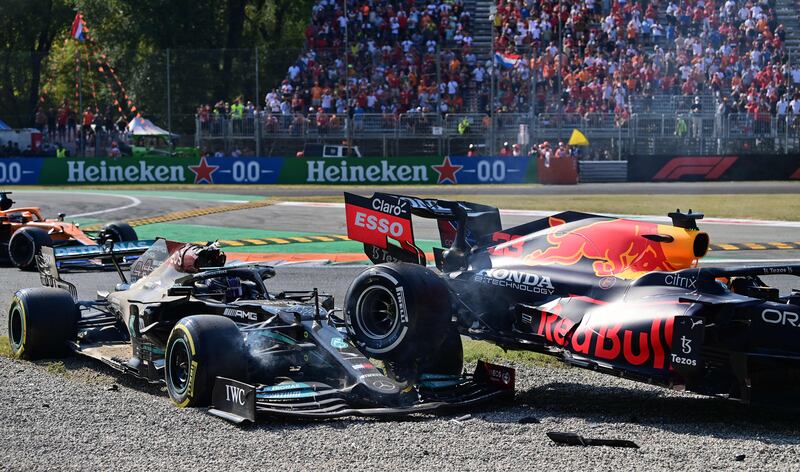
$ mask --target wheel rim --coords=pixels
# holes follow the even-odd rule
[[[375,340],[382,340],[389,336],[395,329],[400,321],[400,311],[394,294],[388,288],[378,285],[374,285],[366,289],[359,298],[356,308],[356,320],[359,327],[364,334],[368,337]]]
[[[18,351],[23,342],[24,334],[24,323],[21,312],[18,306],[14,306],[10,314],[9,321],[9,338],[13,352]]]
[[[190,368],[190,357],[187,344],[183,338],[178,338],[173,345],[169,357],[169,379],[172,390],[177,394],[183,394],[187,389],[189,380]]]
[[[23,267],[28,266],[33,262],[34,252],[34,245],[32,240],[25,234],[12,239],[10,243],[9,254],[16,265]]]

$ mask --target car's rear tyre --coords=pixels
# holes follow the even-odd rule
[[[17,267],[23,269],[33,269],[36,265],[36,256],[40,251],[43,246],[52,246],[52,240],[48,234],[42,229],[33,227],[25,227],[18,230],[11,236],[8,247],[9,260]]]
[[[181,319],[172,330],[167,344],[165,356],[165,379],[169,396],[178,407],[188,407],[205,406],[209,404],[216,377],[221,376],[238,380],[246,380],[247,352],[241,332],[233,320],[215,315],[195,315]]]
[[[428,268],[412,264],[398,263],[377,265],[362,272],[354,281],[348,290],[345,301],[345,319],[348,332],[351,338],[368,356],[402,365],[411,365],[439,351],[452,327],[451,317],[453,312],[450,293],[443,279]]]
[[[25,289],[16,292],[10,306],[8,318],[8,334],[12,357],[31,360],[46,358],[61,357],[68,352],[66,342],[75,339],[77,334],[77,323],[81,312],[69,293],[61,289],[42,287]]]
[[[104,226],[98,236],[98,243],[101,245],[108,241],[119,242],[134,241],[139,240],[136,231],[128,223],[122,222],[112,222]]]

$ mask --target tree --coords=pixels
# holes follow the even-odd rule
[[[128,96],[136,106],[151,118],[163,119],[166,109],[166,50],[170,49],[170,69],[172,106],[174,114],[185,115],[187,128],[196,106],[201,103],[212,103],[218,99],[231,100],[240,95],[255,99],[255,48],[260,49],[263,88],[275,86],[283,77],[289,64],[296,60],[304,42],[303,31],[310,18],[313,0],[5,0],[0,3],[0,74],[0,112],[4,117],[23,115],[25,124],[31,122],[44,77],[58,78],[52,86],[51,103],[58,103],[74,95],[75,43],[69,38],[70,26],[77,9],[83,13],[90,32],[125,86]],[[112,96],[107,87],[98,85],[98,98],[110,100]],[[97,64],[89,64],[97,81]]]
[[[3,0],[0,4],[0,43],[2,50],[0,62],[0,114],[9,119],[11,126],[23,126],[32,124],[34,114],[39,98],[42,74],[42,63],[50,52],[56,39],[63,30],[63,24],[70,24],[74,13],[66,0]]]

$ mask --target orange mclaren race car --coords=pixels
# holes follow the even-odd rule
[[[24,269],[34,268],[36,264],[36,256],[42,246],[52,247],[74,254],[76,250],[80,252],[86,252],[87,246],[95,248],[109,241],[116,243],[137,241],[137,235],[134,229],[126,223],[120,222],[109,223],[98,232],[94,232],[90,235],[81,230],[78,224],[65,222],[63,213],[56,219],[45,218],[38,207],[24,207],[12,208],[14,201],[9,198],[10,192],[0,192],[0,261],[9,262],[15,266]],[[93,251],[88,251],[87,256]]]

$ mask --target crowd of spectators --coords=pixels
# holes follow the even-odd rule
[[[762,115],[800,114],[800,68],[790,66],[784,45],[785,31],[776,18],[774,0],[496,0],[496,12],[489,18],[472,19],[462,0],[316,0],[307,29],[305,51],[289,68],[280,86],[268,92],[263,103],[266,130],[287,130],[298,134],[311,127],[322,133],[342,128],[348,117],[357,130],[364,114],[381,115],[385,125],[391,128],[399,114],[497,113],[533,113],[602,114],[613,118],[613,125],[623,126],[634,112],[646,111],[653,96],[687,96],[686,112],[696,105],[695,95],[714,95],[714,109],[706,108],[703,113]],[[260,105],[239,99],[230,104],[222,102],[197,108],[200,121],[208,127],[215,116],[242,118],[258,112]],[[472,33],[476,21],[490,21],[494,51],[517,62],[494,65],[487,51],[475,51]],[[633,110],[634,96],[639,109]]]
[[[526,58],[510,69],[502,69],[499,90],[501,102],[526,109],[530,103],[523,100],[528,83],[525,77],[536,74],[536,111],[556,111],[559,107],[566,113],[615,113],[624,122],[631,111],[631,97],[652,97],[657,94],[694,96],[700,94],[713,94],[723,113],[785,113],[800,81],[800,69],[790,68],[783,44],[786,32],[777,20],[773,0],[539,0],[497,0],[497,12],[493,19],[496,49],[505,54],[521,54]],[[563,52],[559,54],[559,36],[563,36]]]
[[[118,142],[124,138],[128,121],[123,115],[114,112],[110,106],[103,110],[91,107],[85,107],[82,112],[72,107],[69,101],[65,100],[57,107],[38,106],[34,116],[34,127],[42,133],[43,143],[39,151],[33,152],[29,149],[12,149],[11,142],[0,148],[0,155],[7,156],[22,156],[35,155],[56,156],[58,151],[62,149],[66,156],[72,154],[81,146],[80,141],[83,137],[83,147],[90,148],[97,146],[108,147],[112,155],[120,151]]]
[[[29,156],[33,154],[29,145],[26,149],[21,149],[18,143],[10,141],[6,142],[8,143],[3,143],[0,147],[0,157],[16,157],[25,155]]]
[[[273,115],[291,115],[295,121],[312,120],[311,124],[324,129],[330,127],[329,121],[362,114],[383,114],[388,121],[402,113],[445,113],[466,111],[465,89],[472,80],[472,71],[481,66],[472,50],[471,17],[461,0],[394,1],[384,0],[319,0],[313,8],[311,20],[306,30],[306,50],[298,60],[289,67],[285,80],[266,96],[265,111]]]
[[[48,142],[57,143],[55,142],[66,143],[75,141],[79,138],[81,130],[87,142],[93,145],[95,139],[98,134],[117,134],[124,133],[128,121],[120,114],[115,114],[110,106],[103,111],[87,107],[81,112],[72,108],[69,101],[65,101],[57,108],[39,107],[36,111],[34,118],[35,127],[42,133]]]
[[[246,116],[253,116],[258,108],[250,101],[244,101],[242,97],[239,97],[231,103],[221,100],[217,101],[213,106],[209,104],[201,105],[197,107],[196,114],[202,123],[209,123],[213,117],[217,117],[221,116],[241,119]]]

